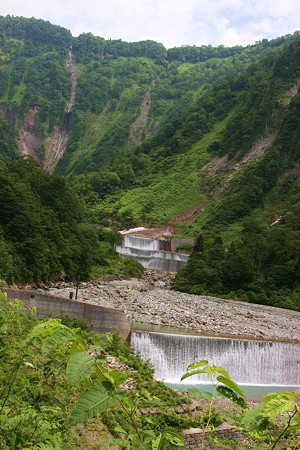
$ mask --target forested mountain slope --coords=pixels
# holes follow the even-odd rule
[[[271,224],[287,209],[297,203],[297,166],[299,159],[299,96],[298,91],[300,79],[299,68],[299,36],[295,35],[293,39],[280,49],[273,50],[248,67],[242,74],[235,77],[231,76],[217,83],[197,98],[189,108],[154,137],[147,140],[129,156],[112,162],[105,176],[101,169],[78,179],[81,187],[85,189],[86,197],[93,207],[94,219],[104,215],[119,216],[134,223],[151,223],[162,224],[174,219],[184,211],[191,210],[196,213],[206,207],[198,216],[195,226],[189,227],[192,235],[197,228],[214,228],[224,232],[258,207],[264,210],[262,219]],[[288,185],[291,178],[290,186],[283,189],[282,184]],[[189,233],[186,227],[184,233]]]
[[[167,50],[160,44],[150,41],[127,43],[120,40],[106,40],[88,33],[75,38],[66,30],[41,20],[9,17],[0,17],[0,158],[3,163],[1,177],[17,191],[12,194],[16,199],[23,188],[14,182],[20,171],[24,177],[24,168],[10,163],[22,155],[32,155],[41,167],[63,176],[89,214],[83,218],[96,226],[118,229],[135,225],[172,225],[174,234],[198,238],[190,262],[175,281],[177,289],[231,296],[267,303],[298,308],[300,275],[299,258],[300,227],[299,223],[300,83],[300,37],[298,32],[270,41],[264,40],[252,46],[236,47],[187,46]],[[29,268],[25,249],[13,243],[9,217],[14,217],[18,202],[14,200],[9,208],[5,198],[0,243],[12,259],[15,251],[19,260],[17,278]],[[69,264],[69,251],[52,264],[45,255],[44,263],[51,265],[43,273],[39,273],[37,262],[27,273],[27,279],[54,277]],[[25,182],[29,200],[48,208],[42,193],[31,192],[37,172],[29,163],[31,178]],[[51,239],[41,216],[37,215],[36,227],[39,237],[47,242],[44,254],[53,255]],[[65,222],[61,236],[68,248],[71,241],[65,231]],[[22,199],[24,216],[28,218],[30,207]],[[15,219],[21,237],[20,220]],[[218,257],[208,252],[214,248]],[[42,183],[53,183],[51,177]],[[76,276],[71,267],[69,276]]]
[[[145,141],[133,154],[110,163],[110,172],[97,171],[78,178],[79,188],[85,190],[92,220],[110,226],[115,220],[121,226],[141,224],[163,225],[167,223],[175,226],[177,234],[198,236],[189,263],[178,273],[174,285],[176,289],[199,294],[208,294],[241,298],[255,302],[299,309],[300,262],[299,257],[300,233],[299,209],[300,101],[300,37],[296,35],[281,48],[264,55],[237,76],[231,76],[215,84],[195,100],[192,105],[153,138]],[[182,212],[191,210],[190,220],[180,223]]]
[[[18,153],[29,154],[36,158],[42,167],[53,169],[60,174],[87,172],[111,161],[112,157],[123,155],[165,127],[169,127],[171,121],[181,116],[182,112],[202,93],[211,89],[212,85],[225,77],[238,74],[253,61],[271,49],[277,49],[293,38],[289,36],[270,41],[265,40],[253,46],[232,48],[204,46],[200,47],[188,46],[167,50],[160,44],[150,41],[127,43],[120,40],[105,40],[89,33],[81,35],[77,38],[72,37],[69,31],[45,21],[7,16],[0,18],[0,81],[1,131],[4,142],[0,158],[7,161],[17,157]]]

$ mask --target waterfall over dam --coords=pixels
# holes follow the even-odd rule
[[[116,250],[121,256],[134,259],[141,263],[144,267],[172,272],[176,272],[185,265],[188,259],[189,255],[171,251],[171,245],[170,241],[164,240],[147,238],[138,236],[126,235],[124,237],[122,246],[116,246]]]
[[[155,378],[168,383],[180,383],[180,379],[186,371],[187,366],[191,363],[205,358],[211,364],[222,366],[228,371],[233,380],[240,384],[249,385],[300,386],[300,345],[266,341],[246,340],[170,334],[152,332],[132,331],[131,344],[135,350],[143,359],[151,361],[155,370]],[[185,380],[183,384],[202,384],[208,382],[208,377],[204,375],[198,375]]]

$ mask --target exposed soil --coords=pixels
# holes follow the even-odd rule
[[[140,108],[140,114],[136,120],[131,126],[130,131],[130,139],[133,144],[138,145],[142,144],[143,135],[147,125],[149,110],[150,110],[151,94],[151,89],[155,83],[153,80],[148,90],[146,93]]]
[[[18,144],[20,151],[23,156],[30,156],[34,158],[38,162],[41,167],[42,165],[42,159],[39,151],[42,145],[41,141],[38,137],[36,133],[36,129],[38,118],[38,106],[31,106],[26,113],[24,119],[24,126],[20,132],[18,140]]]

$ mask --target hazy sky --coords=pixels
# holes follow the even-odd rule
[[[68,28],[75,37],[83,32],[89,32],[107,39],[121,39],[129,42],[149,39],[163,44],[167,48],[184,45],[205,45],[210,44],[214,46],[222,44],[226,46],[251,44],[264,38],[270,39],[294,32],[300,29],[300,0],[294,0],[120,0],[0,0],[0,15],[7,15],[33,17],[48,20],[52,23]]]

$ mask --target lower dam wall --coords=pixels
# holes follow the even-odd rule
[[[94,331],[99,333],[112,332],[118,332],[127,340],[130,335],[130,326],[125,315],[122,311],[111,308],[107,308],[96,305],[78,301],[71,300],[34,291],[10,289],[2,289],[3,292],[6,292],[8,300],[18,299],[21,300],[26,308],[32,307],[36,307],[37,313],[37,317],[41,318],[52,317],[57,317],[61,315],[67,315],[74,318],[85,318],[92,326]]]

